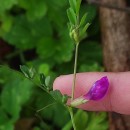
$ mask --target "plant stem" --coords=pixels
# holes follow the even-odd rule
[[[77,65],[78,51],[78,47],[79,43],[77,43],[75,49],[75,57],[74,68],[73,79],[72,92],[71,97],[71,101],[74,100],[74,94],[76,81],[76,75]]]
[[[76,126],[74,120],[74,116],[73,112],[72,107],[68,107],[68,108],[71,118],[72,123],[74,130],[76,130]]]
[[[56,104],[55,102],[53,103],[52,103],[36,111],[37,112],[39,112],[47,108]]]

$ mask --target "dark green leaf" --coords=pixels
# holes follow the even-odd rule
[[[20,65],[20,69],[23,73],[25,76],[25,77],[30,78],[32,77],[30,77],[29,68],[28,67],[24,65]]]
[[[29,70],[30,78],[34,78],[36,71],[32,66]]]
[[[33,79],[32,78],[34,77],[35,73],[36,72],[34,68],[30,67],[32,68],[28,68],[28,67],[24,65],[20,65],[20,68],[23,73],[24,73],[25,77]]]
[[[62,95],[60,91],[58,90],[53,90],[55,91],[51,91],[50,93],[55,100],[60,103],[65,104],[67,103],[67,101],[70,97],[69,96],[65,94],[66,95]]]
[[[31,95],[32,91],[33,84],[27,79],[22,76],[18,73],[14,71],[12,71],[6,68],[5,72],[8,72],[8,74],[11,74],[10,80],[8,80],[8,81],[5,85],[2,91],[1,96],[1,103],[2,107],[6,113],[8,113],[13,121],[16,121],[19,117],[22,106],[27,102]],[[3,69],[5,69],[4,67]]]
[[[28,82],[26,78],[26,80],[22,80],[18,79],[18,78],[17,76],[17,80],[13,81],[15,82],[9,83],[5,86],[1,96],[2,104],[3,108],[7,111],[5,112],[8,112],[15,120],[19,118],[19,115],[21,110],[21,106],[29,99],[31,92],[32,85],[29,81]]]
[[[48,76],[45,78],[45,84],[48,88],[50,86],[51,78],[52,77]]]
[[[41,85],[45,86],[45,76],[42,72],[40,75],[40,79]]]
[[[51,91],[50,93],[55,100],[61,103],[62,103],[62,95],[60,91],[58,90],[53,90],[55,91]]]

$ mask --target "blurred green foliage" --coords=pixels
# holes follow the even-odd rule
[[[13,47],[14,51],[8,55],[11,55],[16,52],[17,56],[22,59],[20,59],[21,64],[26,64],[30,66],[35,66],[39,74],[40,73],[44,73],[46,76],[51,74],[52,78],[61,74],[67,74],[73,72],[73,56],[74,48],[73,41],[69,37],[69,32],[67,26],[68,18],[67,20],[66,10],[68,7],[68,1],[64,0],[22,0],[0,0],[0,37],[7,43]],[[24,78],[19,72],[13,71],[4,67],[0,67],[0,130],[14,130],[16,122],[23,118],[32,118],[36,115],[36,110],[40,109],[48,105],[54,101],[48,94],[44,92],[34,84],[27,79]],[[99,34],[99,25],[98,21],[96,8],[92,6],[82,2],[81,14],[88,13],[86,22],[92,23],[87,32],[87,39],[83,40],[79,47],[78,72],[91,71],[103,71],[104,69],[102,65],[102,51],[101,47],[100,42],[97,37]],[[47,108],[43,110],[38,113],[37,120],[34,126],[33,130],[56,130],[60,129],[65,130],[71,130],[72,126],[69,115],[63,105],[58,104]],[[78,130],[107,130],[108,126],[107,117],[107,113],[102,113],[86,112],[81,110],[75,111],[75,119],[77,126]],[[26,59],[26,52],[32,50],[33,50],[35,57],[32,56],[30,61]],[[6,59],[6,63],[8,63],[14,58],[9,58],[11,59]],[[20,57],[21,53],[22,53],[23,58]],[[20,65],[17,65],[12,68],[14,68]]]
[[[0,98],[0,114],[3,116],[0,116],[0,130],[13,130],[14,128],[14,124],[20,117],[20,112],[22,108],[22,107],[27,101],[30,97],[33,90],[33,84],[22,76],[15,72],[16,71],[9,70],[5,67],[0,67],[0,73],[1,85],[5,85],[1,88],[2,90]]]

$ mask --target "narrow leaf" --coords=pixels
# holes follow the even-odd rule
[[[76,11],[76,0],[69,0],[70,6],[74,11],[75,13]]]
[[[81,19],[80,23],[80,27],[84,25],[86,23],[87,13],[85,13]]]
[[[90,25],[90,23],[87,23],[80,32],[80,37],[83,37],[85,35],[86,31]]]
[[[75,25],[76,21],[76,15],[73,9],[71,8],[70,7],[67,11],[67,13],[69,20],[72,25]]]
[[[29,69],[28,67],[24,65],[20,65],[20,69],[23,73],[25,76],[25,77],[30,78]]]
[[[25,76],[25,77],[30,78],[32,79],[34,76],[36,71],[35,70],[33,67],[29,68],[28,67],[24,65],[20,65],[20,69],[23,73]]]
[[[36,71],[32,66],[29,70],[29,72],[30,78],[34,78]]]
[[[62,103],[62,95],[60,91],[58,90],[54,90],[56,91],[51,91],[50,93],[55,100],[61,103]]]
[[[45,76],[42,72],[40,75],[40,79],[41,85],[45,86]]]
[[[49,76],[48,75],[45,79],[45,84],[48,88],[50,85],[51,77]]]
[[[83,0],[77,0],[76,7],[76,14],[79,14],[80,7],[81,5],[81,1]]]

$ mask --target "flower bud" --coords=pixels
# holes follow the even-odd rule
[[[77,33],[76,29],[73,29],[69,34],[70,36],[75,42],[77,45],[79,43],[79,39],[78,32]]]
[[[99,100],[103,98],[106,94],[109,86],[109,82],[107,76],[103,77],[101,79],[96,81],[91,88],[88,93],[83,96],[85,99],[90,100]]]
[[[109,84],[109,82],[107,76],[104,77],[103,77],[99,80],[97,80],[92,86],[88,92],[84,95],[72,101],[70,105],[73,107],[75,107],[79,105],[83,104],[90,100],[95,100],[96,101],[102,99],[106,94],[108,90]]]

